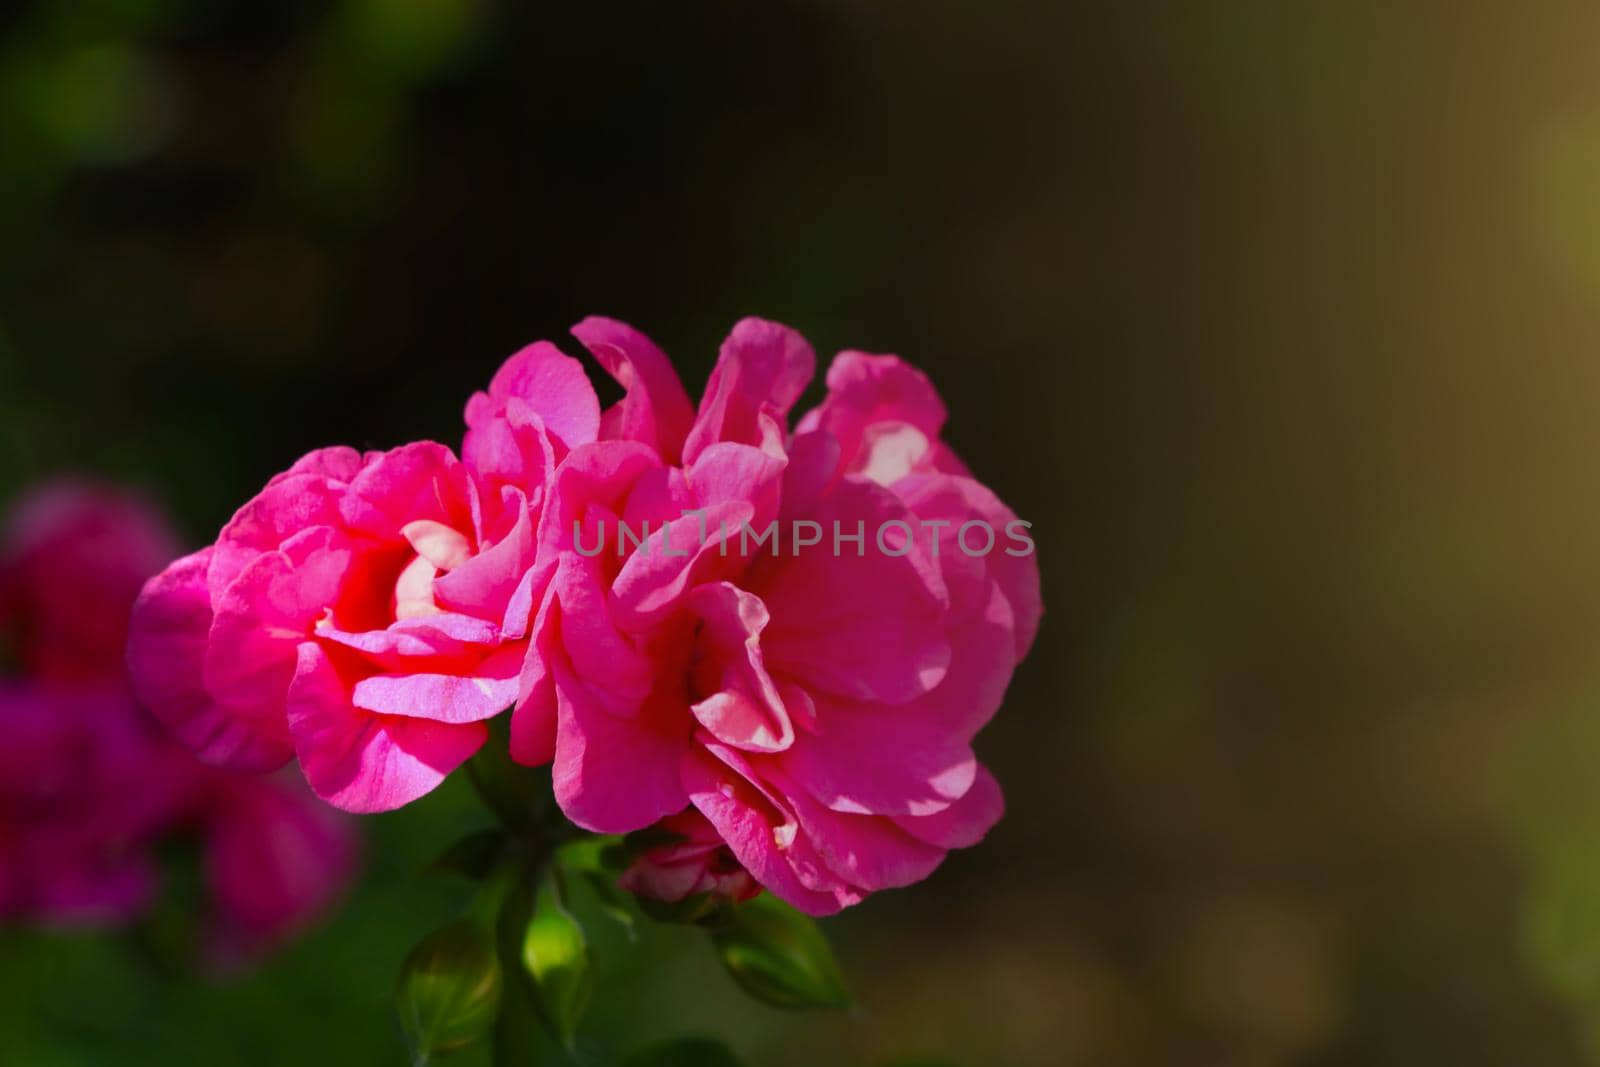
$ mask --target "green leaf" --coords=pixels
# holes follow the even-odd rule
[[[701,1037],[689,1037],[672,1039],[655,1043],[638,1050],[623,1062],[623,1067],[741,1067],[738,1057],[723,1043],[714,1039]]]
[[[522,961],[528,973],[533,976],[539,1007],[553,1031],[569,1048],[578,1024],[591,999],[594,983],[594,967],[584,931],[567,907],[559,872],[551,871],[546,875],[537,892],[533,914],[526,927],[522,944]]]
[[[725,918],[712,928],[713,942],[725,967],[745,992],[773,1006],[790,1009],[839,1008],[849,1005],[849,995],[841,972],[824,935],[813,920],[766,893],[752,900],[729,908]]]
[[[402,967],[394,999],[401,1026],[413,1050],[422,1058],[460,1049],[490,1029],[499,1010],[502,991],[502,973],[489,931],[468,920],[458,920],[428,935],[413,948]]]

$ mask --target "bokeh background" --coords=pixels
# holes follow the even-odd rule
[[[536,4],[497,0],[228,3],[190,0],[39,0],[0,14],[0,499],[53,472],[90,472],[148,489],[202,543],[264,479],[312,446],[459,439],[461,403],[513,349],[597,311],[635,322],[673,354],[696,392],[731,321],[750,312],[796,324],[825,355],[845,346],[899,352],[927,369],[950,402],[952,443],[1035,528],[1046,586],[1047,623],[980,749],[1007,788],[1011,814],[991,837],[915,889],[881,895],[829,924],[862,1006],[843,1017],[787,1016],[740,998],[692,930],[652,933],[612,978],[585,1032],[593,1050],[625,1050],[656,1034],[710,1030],[759,1065],[1574,1065],[1600,1062],[1600,560],[1600,8],[1590,3],[1150,2]],[[387,998],[405,946],[453,912],[465,890],[416,872],[481,816],[459,781],[412,809],[368,820],[370,871],[346,910],[255,974],[222,982],[166,971],[138,937],[0,935],[0,1061],[23,1064],[402,1063]]]

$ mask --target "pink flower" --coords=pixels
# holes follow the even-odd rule
[[[119,921],[133,917],[150,904],[158,879],[151,852],[155,842],[189,809],[198,769],[187,755],[166,741],[132,704],[124,686],[100,682],[59,685],[14,681],[0,686],[0,917],[76,925]]]
[[[0,685],[0,917],[71,923],[122,921],[148,907],[158,879],[152,851],[165,839],[196,835],[205,841],[212,894],[210,949],[234,958],[261,951],[302,927],[340,895],[354,870],[355,841],[349,827],[299,785],[225,773],[202,766],[136,704],[126,679],[120,650],[129,610],[142,581],[171,555],[174,539],[158,513],[140,499],[92,484],[62,483],[39,488],[14,507],[0,564],[0,594],[23,674]]]
[[[253,958],[295,936],[326,911],[342,896],[355,873],[358,849],[347,818],[313,798],[298,781],[209,770],[207,786],[198,799],[196,814],[205,848],[205,879],[214,905],[208,947],[214,961],[226,964]]]
[[[1002,812],[999,788],[971,753],[970,741],[997,708],[1014,668],[1031,643],[1041,609],[1033,555],[960,551],[954,540],[967,524],[1018,543],[1024,528],[938,439],[945,411],[924,376],[895,358],[843,353],[829,373],[829,397],[790,434],[786,417],[814,371],[812,351],[798,333],[750,318],[733,328],[693,421],[685,419],[681,388],[656,347],[620,323],[589,319],[573,331],[605,364],[634,367],[626,397],[602,418],[606,439],[576,447],[553,471],[539,528],[532,640],[512,725],[513,756],[530,765],[551,760],[557,799],[573,822],[599,832],[631,832],[694,806],[760,884],[807,911],[826,914],[870,892],[926,878],[949,849],[977,842]],[[732,533],[776,521],[785,532],[801,520],[823,535],[864,533],[863,541],[774,555]],[[627,539],[647,524],[652,528],[642,547]]]
[[[665,843],[648,849],[635,860],[618,882],[621,887],[640,896],[675,903],[700,894],[709,894],[714,900],[743,901],[758,895],[761,888],[739,862],[712,824],[692,808],[662,821],[659,825],[670,839]]]
[[[60,481],[35,489],[15,505],[8,518],[5,542],[0,549],[0,627],[10,631],[20,665],[30,677],[69,680],[122,678],[122,651],[126,639],[128,610],[142,582],[176,554],[176,539],[152,507],[141,498],[83,482]]]
[[[140,697],[179,739],[212,765],[260,772],[295,757],[316,794],[345,810],[365,812],[393,809],[429,791],[483,743],[486,720],[512,702],[526,642],[512,604],[532,561],[532,518],[521,490],[508,488],[486,508],[464,467],[444,445],[418,443],[364,456],[343,447],[313,452],[275,478],[228,523],[214,545],[177,561],[147,584],[135,608],[127,656]]]

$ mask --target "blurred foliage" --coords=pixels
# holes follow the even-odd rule
[[[1008,821],[918,889],[881,896],[828,924],[860,1011],[802,1020],[745,1002],[696,930],[608,922],[587,880],[573,886],[601,973],[576,1043],[583,1056],[619,1056],[677,1034],[718,1034],[752,1067],[818,1063],[1484,1065],[1600,1063],[1600,799],[1593,794],[1600,609],[1600,505],[1593,490],[1600,394],[1600,120],[1600,9],[1554,0],[1532,17],[1494,2],[928,3],[513,4],[504,0],[294,0],[276,5],[184,0],[34,0],[0,16],[0,493],[66,467],[137,481],[168,499],[198,543],[268,476],[314,445],[459,438],[459,405],[509,351],[596,311],[627,318],[657,337],[697,390],[727,325],[746,312],[792,321],[826,354],[846,346],[899,351],[927,369],[950,403],[954,447],[1035,527],[1051,613],[981,750],[1008,790]],[[0,943],[0,1059],[30,1064],[403,1062],[388,998],[405,946],[454,916],[460,886],[418,872],[482,820],[456,781],[439,798],[369,822],[374,867],[343,914],[250,977],[170,979],[136,939],[8,933]]]

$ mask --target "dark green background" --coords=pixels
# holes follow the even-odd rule
[[[324,3],[58,2],[22,4],[0,21],[0,491],[69,469],[148,486],[201,542],[267,477],[313,446],[459,439],[461,403],[513,349],[596,311],[628,319],[657,338],[696,391],[731,321],[754,312],[799,326],[825,355],[845,346],[899,352],[928,370],[952,406],[949,440],[1036,529],[1049,609],[1039,642],[980,747],[1007,789],[1011,814],[991,838],[915,889],[882,895],[829,925],[862,1001],[850,1017],[786,1017],[738,998],[697,939],[666,933],[614,982],[589,1028],[594,1049],[625,1049],[664,1031],[720,1031],[755,1065],[875,1064],[939,1054],[970,1065],[1578,1064],[1600,1046],[1600,674],[1600,515],[1595,492],[1600,424],[1600,8],[1584,3],[801,3],[541,4],[483,0],[352,0]],[[0,1063],[400,1063],[385,998],[406,945],[452,912],[462,889],[411,872],[478,817],[459,783],[405,812],[371,819],[368,879],[342,915],[248,981],[162,984],[124,943],[8,936],[0,946]]]

